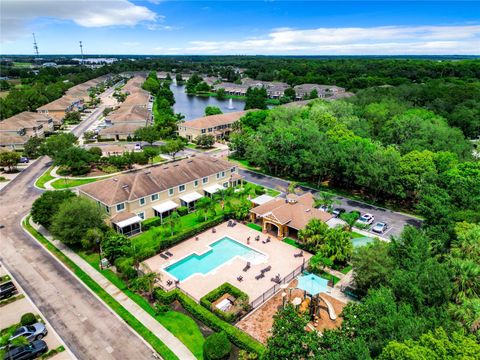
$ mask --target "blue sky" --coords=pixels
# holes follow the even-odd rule
[[[79,52],[78,41],[83,40],[85,52],[91,54],[281,54],[290,55],[433,54],[480,54],[480,2],[440,1],[372,1],[194,1],[74,0],[1,0],[0,53],[5,54],[33,54],[31,32],[36,33],[40,54],[75,54]]]

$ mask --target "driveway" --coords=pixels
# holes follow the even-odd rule
[[[334,206],[344,208],[348,211],[356,210],[363,214],[364,213],[371,213],[375,218],[375,222],[380,221],[385,222],[389,225],[389,229],[382,235],[385,237],[400,235],[404,227],[408,225],[419,227],[422,223],[422,221],[416,217],[397,212],[344,197],[340,196],[336,196],[336,200],[340,202],[340,204]],[[243,169],[239,169],[240,175],[244,176],[244,180],[281,191],[285,193],[289,185],[289,181],[265,175],[255,172]],[[315,193],[318,191],[302,186],[298,187],[303,191]]]
[[[142,340],[133,333],[129,327],[115,315],[46,250],[24,232],[20,224],[21,218],[28,213],[34,200],[43,192],[32,185],[38,176],[48,168],[50,159],[43,156],[0,191],[1,202],[0,213],[0,223],[6,226],[0,232],[1,245],[0,260],[10,272],[59,334],[77,358],[82,359],[153,359],[153,352]]]

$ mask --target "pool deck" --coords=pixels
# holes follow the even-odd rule
[[[198,301],[203,296],[227,281],[249,295],[250,302],[255,299],[273,286],[272,278],[279,274],[283,278],[301,265],[304,260],[306,264],[312,255],[304,251],[304,257],[293,257],[300,250],[287,244],[268,234],[264,234],[239,223],[234,227],[228,227],[226,222],[215,227],[217,233],[213,233],[211,229],[197,235],[198,241],[193,237],[180,243],[169,249],[173,256],[168,259],[163,259],[158,255],[144,261],[143,264],[151,270],[161,274],[160,285],[168,290],[176,285],[166,286],[168,280],[176,280],[164,268],[193,253],[202,254],[210,249],[210,244],[226,236],[266,255],[265,261],[259,264],[251,264],[251,268],[246,272],[242,271],[246,264],[246,260],[236,257],[205,275],[195,274],[180,282],[179,287],[185,292]],[[255,276],[259,274],[261,269],[271,265],[272,269],[262,279],[256,280]],[[271,241],[265,244],[261,241],[271,236]],[[243,281],[239,282],[236,277],[243,276]],[[260,235],[260,242],[253,239],[258,235]],[[246,241],[250,236],[250,244]]]

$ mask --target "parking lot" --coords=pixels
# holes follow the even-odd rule
[[[12,281],[16,287],[17,291],[10,300],[14,300],[6,304],[0,304],[0,330],[3,330],[17,324],[19,328],[21,316],[27,313],[31,313],[40,317],[45,324],[48,333],[42,340],[46,342],[49,351],[55,349],[60,350],[62,346],[64,349],[55,355],[48,358],[54,360],[69,360],[76,359],[66,347],[66,346],[39,310],[33,303],[28,296],[19,285],[5,269],[1,263],[0,266],[0,277],[4,280],[1,282]],[[6,280],[5,275],[10,276],[10,280]]]
[[[338,203],[334,207],[344,208],[347,212],[354,211],[358,211],[361,215],[368,213],[375,217],[373,224],[377,222],[383,222],[388,224],[388,229],[381,236],[385,238],[392,236],[399,236],[405,226],[413,226],[418,227],[422,225],[422,220],[413,216],[357,201],[343,197],[339,196],[334,198]],[[285,193],[289,185],[289,181],[243,169],[239,169],[240,175],[244,176],[244,180],[281,191]],[[306,187],[298,186],[302,191],[316,193],[316,191]],[[373,232],[370,228],[367,232],[373,235],[379,235]]]

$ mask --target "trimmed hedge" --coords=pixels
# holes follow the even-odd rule
[[[21,316],[21,320],[20,322],[22,326],[31,325],[37,322],[37,318],[36,317],[33,313],[26,313]]]
[[[204,360],[220,360],[227,359],[231,353],[232,347],[230,342],[228,338],[224,332],[220,332],[218,333],[214,333],[207,338],[203,345],[203,352]]]
[[[243,312],[231,313],[225,312],[213,306],[211,304],[222,296],[227,293],[235,297],[236,299],[241,301],[248,306],[249,300],[248,295],[236,287],[229,283],[225,283],[210,292],[200,299],[200,304],[206,308],[211,311],[224,320],[230,323],[235,322],[240,316]]]
[[[148,230],[153,227],[160,226],[161,224],[161,218],[159,217],[153,217],[142,221],[142,229],[144,230]]]
[[[159,251],[163,251],[165,249],[169,248],[178,243],[182,241],[192,237],[214,226],[218,225],[224,221],[225,217],[223,215],[213,218],[213,219],[196,226],[186,231],[164,239],[160,242]]]
[[[238,347],[249,352],[253,352],[260,355],[264,352],[264,346],[246,333],[232,325],[224,321],[182,292],[180,290],[176,289],[168,293],[160,289],[156,289],[155,296],[157,300],[167,303],[178,300],[189,313],[198,320],[216,332],[224,331],[228,337],[230,341]]]

